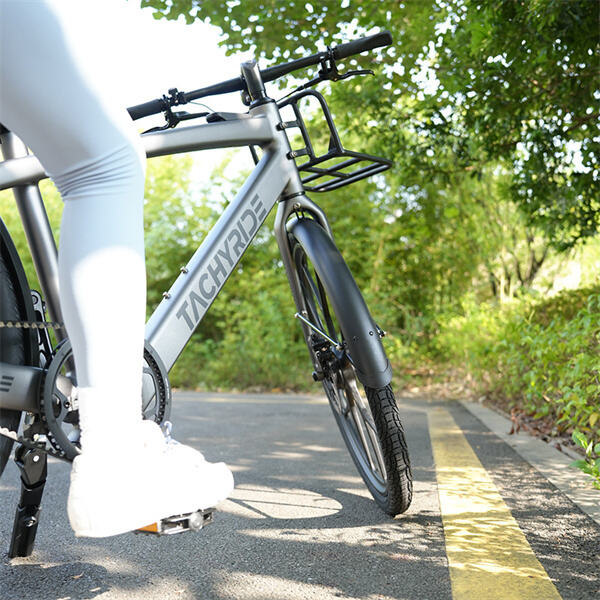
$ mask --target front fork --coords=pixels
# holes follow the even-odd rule
[[[313,376],[317,380],[322,379],[322,369],[316,351],[313,347],[313,330],[302,317],[306,317],[306,309],[301,291],[301,285],[294,264],[288,236],[287,224],[290,219],[299,218],[305,213],[317,221],[333,239],[333,234],[329,223],[323,210],[303,193],[282,199],[279,203],[274,224],[274,232],[282,259],[295,304],[306,343],[309,349],[315,370]]]

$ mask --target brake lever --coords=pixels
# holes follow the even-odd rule
[[[374,75],[374,71],[362,69],[349,71],[345,73],[340,74],[337,68],[337,64],[332,49],[328,47],[327,57],[322,60],[320,64],[320,70],[318,71],[318,75],[321,81],[326,80],[337,81],[358,75]]]
[[[210,114],[209,112],[189,113],[186,111],[173,112],[169,109],[166,123],[162,126],[157,126],[149,129],[142,133],[147,133],[166,130],[177,126],[182,121],[205,117]]]
[[[323,81],[339,81],[360,75],[374,75],[373,71],[369,69],[354,70],[341,74],[335,69],[335,76],[329,76],[321,71],[319,71],[319,76],[296,88],[293,93],[299,92],[314,86]]]
[[[339,78],[335,81],[339,80],[343,80],[354,76],[365,75],[374,75],[374,71],[373,71],[369,69],[358,69],[360,70],[355,70],[349,71],[339,76]]]
[[[317,76],[306,83],[300,86],[293,91],[289,93],[277,102],[280,102],[295,93],[303,91],[318,84],[323,81],[339,81],[360,75],[374,75],[373,71],[369,69],[352,70],[342,74],[339,73],[336,62],[333,56],[332,50],[328,48],[329,52],[328,57],[322,60],[320,64],[321,66]]]

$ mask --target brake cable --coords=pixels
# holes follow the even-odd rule
[[[310,88],[315,86],[322,81],[332,81],[336,82],[356,76],[363,75],[374,75],[374,71],[370,69],[361,69],[351,70],[344,73],[339,73],[337,66],[336,60],[333,53],[333,49],[328,46],[326,57],[322,58],[320,62],[320,68],[316,77],[296,88],[278,100],[278,104],[290,96],[296,93]]]

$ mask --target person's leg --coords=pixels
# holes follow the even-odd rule
[[[220,467],[214,469],[197,453],[184,447],[167,448],[152,429],[141,425],[141,382],[145,310],[145,280],[143,224],[144,157],[126,111],[116,109],[97,95],[67,43],[60,20],[44,1],[0,0],[0,122],[18,134],[33,150],[55,182],[65,202],[59,252],[59,270],[61,305],[69,337],[73,346],[78,381],[82,452],[74,464],[68,512],[76,532],[87,535],[108,535],[143,525],[146,518],[154,519],[202,507],[230,493],[231,475]],[[124,492],[132,506],[128,510],[115,492],[115,486]],[[207,481],[200,485],[198,476],[211,480],[218,491],[207,493]],[[160,491],[152,487],[152,478],[163,478]],[[142,464],[141,452],[145,444],[145,451],[154,453]],[[197,478],[183,487],[179,479]],[[134,505],[144,501],[148,511]]]
[[[110,428],[116,437],[126,436],[133,423],[141,421],[141,390],[145,308],[145,274],[143,230],[143,172],[138,158],[130,145],[124,147],[54,179],[65,201],[62,221],[59,254],[59,273],[61,304],[69,337],[73,346],[79,390],[80,420],[82,435],[82,448],[87,451],[98,445],[101,452],[106,446],[106,431]]]
[[[59,256],[59,278],[62,309],[68,334],[73,347],[79,387],[102,391],[102,405],[98,411],[94,402],[81,402],[82,444],[91,443],[95,430],[102,434],[104,418],[114,420],[118,406],[123,427],[130,425],[132,419],[139,419],[140,410],[136,403],[140,397],[145,311],[145,276],[143,222],[143,199],[145,158],[138,137],[124,108],[116,109],[93,88],[70,48],[61,23],[49,5],[42,1],[1,0],[0,28],[0,118],[4,125],[16,132],[35,153],[56,184],[65,202],[61,230]]]

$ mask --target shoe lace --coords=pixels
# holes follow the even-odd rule
[[[165,438],[165,443],[168,445],[176,445],[181,444],[171,436],[171,434],[173,427],[172,423],[169,421],[165,421],[162,426],[163,433]]]

